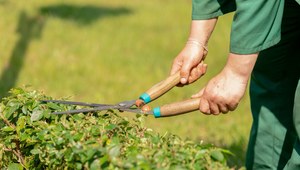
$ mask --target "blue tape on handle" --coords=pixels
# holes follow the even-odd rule
[[[153,111],[154,117],[157,118],[161,117],[161,114],[160,107],[156,107],[158,108],[154,108]]]
[[[139,98],[143,100],[146,104],[150,102],[151,100],[150,94],[149,96],[147,93],[143,93]]]

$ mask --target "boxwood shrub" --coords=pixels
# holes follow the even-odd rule
[[[175,135],[167,133],[162,135],[142,125],[142,120],[148,117],[140,116],[130,120],[118,113],[111,111],[104,111],[96,113],[65,115],[55,115],[50,113],[60,110],[74,109],[74,106],[69,106],[51,103],[43,103],[39,101],[42,99],[53,99],[40,92],[21,88],[11,89],[9,96],[2,99],[0,106],[0,169],[113,169],[202,169],[229,169],[226,165],[226,156],[228,151],[209,145],[182,139]]]

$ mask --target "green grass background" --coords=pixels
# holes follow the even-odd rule
[[[137,98],[143,92],[156,83],[168,76],[172,61],[185,44],[189,31],[191,8],[191,1],[183,0],[154,0],[150,1],[134,0],[114,0],[110,1],[100,0],[46,0],[40,1],[32,0],[22,1],[0,0],[0,97],[5,96],[10,88],[19,86],[30,85],[32,89],[36,89],[56,98],[69,97],[73,100],[102,103],[114,103],[124,100]],[[207,116],[197,112],[170,118],[156,119],[149,116],[145,121],[145,125],[161,133],[171,132],[182,137],[214,144],[232,151],[237,156],[228,158],[230,165],[234,167],[240,167],[244,165],[245,153],[251,121],[248,92],[236,111],[221,116]],[[224,16],[220,17],[217,26],[209,43],[209,53],[206,59],[208,66],[207,74],[196,83],[182,88],[175,88],[164,96],[150,105],[156,106],[188,98],[199,90],[215,75],[221,70],[225,63],[228,51],[231,19],[233,14]],[[130,113],[120,113],[131,118]]]

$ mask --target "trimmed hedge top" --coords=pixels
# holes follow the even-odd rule
[[[74,109],[74,107],[52,103],[40,103],[40,99],[52,99],[36,91],[30,91],[19,88],[10,90],[10,96],[3,99],[0,105],[0,167],[11,169],[147,169],[228,169],[224,155],[228,151],[212,146],[181,139],[177,136],[170,134],[161,135],[148,128],[142,126],[141,121],[145,116],[138,116],[132,121],[113,112],[103,112],[83,114],[63,115],[56,115],[50,114],[54,111],[70,109]]]

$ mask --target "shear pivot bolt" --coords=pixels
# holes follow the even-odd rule
[[[141,107],[145,105],[145,102],[143,100],[139,99],[138,100],[137,99],[135,103],[137,107]]]
[[[151,107],[149,105],[145,105],[140,109],[144,112],[148,112],[151,111]]]

